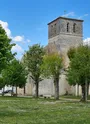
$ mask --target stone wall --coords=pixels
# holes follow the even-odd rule
[[[49,39],[58,35],[60,35],[60,33],[62,33],[67,35],[68,33],[68,35],[77,36],[81,36],[82,38],[83,34],[83,27],[82,22],[84,21],[80,20],[82,21],[78,20],[71,19],[65,18],[58,18],[60,19],[56,19],[56,20],[51,22],[48,26],[48,39]]]
[[[69,34],[65,35],[67,34],[62,34],[61,32],[61,34],[49,39],[49,41],[47,42],[51,43],[55,43],[57,45],[57,49],[60,51],[64,51],[65,52],[71,47],[76,47],[81,44],[83,43],[83,38],[80,36],[76,37],[78,36],[67,35]]]
[[[61,34],[59,35],[58,35],[54,37],[49,39],[49,44],[53,44],[53,42],[56,46],[57,51],[61,54],[63,55],[64,59],[64,63],[67,68],[69,64],[69,60],[67,56],[67,51],[72,47],[76,47],[80,45],[80,43],[81,45],[83,40],[82,37],[78,36],[79,37],[75,36]]]
[[[45,79],[39,83],[39,95],[52,95],[53,96],[55,92],[53,91],[55,91],[54,86],[53,80],[51,79]],[[63,73],[60,77],[59,84],[59,95],[64,95],[67,91],[68,93],[69,94],[74,94],[75,96],[75,87],[70,86],[66,80],[66,78],[64,74]],[[32,82],[28,82],[26,88],[26,95],[35,95],[35,86]],[[29,87],[32,85],[33,85],[32,89]],[[28,88],[27,90],[27,86],[29,86]],[[31,91],[31,94],[30,92]]]

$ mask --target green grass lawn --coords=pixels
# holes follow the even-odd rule
[[[68,95],[59,96],[62,98],[73,99],[79,99],[80,101],[81,96]]]
[[[86,103],[74,102],[62,100],[56,101],[55,100],[43,99],[25,98],[6,97],[0,97],[0,124],[90,124],[90,103]]]
[[[80,100],[81,98],[81,96],[69,95],[64,95],[59,97],[63,98],[72,99],[76,99]],[[86,98],[89,100],[90,100],[90,95]]]

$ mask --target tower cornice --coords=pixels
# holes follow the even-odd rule
[[[48,23],[48,25],[49,25],[54,22],[60,19],[70,20],[83,22],[84,20],[77,19],[64,17],[59,17]]]

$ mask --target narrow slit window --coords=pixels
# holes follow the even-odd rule
[[[69,32],[69,23],[67,23],[67,32]]]
[[[75,34],[76,30],[76,23],[74,23],[73,26],[73,31]]]
[[[54,31],[56,35],[56,23],[54,26]]]
[[[51,25],[51,37],[53,34],[53,25]]]

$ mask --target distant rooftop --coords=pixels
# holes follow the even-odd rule
[[[57,20],[60,19],[70,20],[83,22],[84,20],[77,19],[64,17],[59,17],[54,20],[48,23],[48,25]]]

